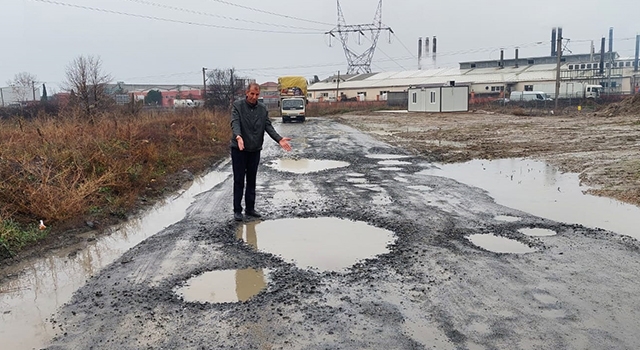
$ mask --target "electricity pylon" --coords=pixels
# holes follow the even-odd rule
[[[378,6],[373,23],[367,24],[347,25],[340,4],[339,0],[337,0],[338,22],[337,27],[326,33],[332,37],[338,37],[342,43],[349,67],[346,74],[371,73],[371,64],[381,30],[388,31],[393,35],[393,30],[387,26],[383,26],[382,19],[382,0],[380,0]],[[359,42],[362,37],[366,37],[365,32],[371,33],[371,46],[362,53],[358,54],[348,46],[349,33],[357,33]]]

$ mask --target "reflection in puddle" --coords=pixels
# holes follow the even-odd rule
[[[589,227],[597,227],[640,239],[640,207],[627,204],[608,198],[589,195],[582,192],[589,188],[581,186],[577,173],[560,173],[557,168],[543,162],[525,159],[502,159],[500,160],[478,160],[457,164],[438,164],[439,169],[428,169],[420,172],[420,174],[448,177],[469,185],[487,190],[497,203],[538,216],[561,222],[580,224]]]
[[[317,172],[332,169],[345,167],[349,166],[349,163],[341,161],[306,159],[279,159],[266,164],[269,166],[277,170],[287,172],[295,173],[299,174]]]
[[[498,221],[511,222],[516,222],[521,220],[521,218],[519,217],[504,215],[499,215],[494,217],[494,219]]]
[[[411,162],[395,160],[385,160],[377,162],[380,165],[408,165],[412,164]]]
[[[229,173],[212,172],[199,179],[195,179],[191,187],[176,197],[151,209],[143,216],[137,219],[133,219],[117,228],[113,229],[113,233],[100,238],[82,247],[72,247],[54,252],[52,256],[40,259],[27,261],[16,266],[10,273],[19,274],[18,278],[7,280],[0,287],[0,337],[3,349],[24,349],[41,348],[55,334],[50,323],[44,320],[53,314],[57,308],[69,301],[74,291],[84,285],[87,279],[118,258],[125,252],[147,238],[182,219],[195,196],[212,188],[226,179]],[[73,249],[83,248],[78,251]]]
[[[467,237],[473,244],[490,251],[498,253],[514,253],[518,254],[535,252],[536,250],[520,242],[511,239],[490,234],[475,234]]]
[[[332,271],[343,270],[364,259],[388,252],[387,246],[395,240],[393,233],[387,230],[371,226],[364,222],[352,221],[335,218],[326,217],[324,218],[288,219],[250,222],[238,227],[237,236],[241,238],[256,249],[282,257],[285,261],[292,262],[302,268],[313,268],[323,271]]]
[[[346,181],[350,183],[358,183],[360,184],[367,183],[367,180],[364,178],[347,178]]]
[[[397,176],[398,177],[394,177],[394,180],[399,181],[397,182],[408,183],[409,181],[409,180],[403,177]]]
[[[394,159],[401,159],[410,158],[410,156],[404,155],[384,154],[370,154],[366,155],[367,158],[376,159],[385,159],[389,160]]]
[[[555,231],[549,229],[535,228],[522,228],[518,230],[518,231],[528,236],[540,237],[549,236],[553,236],[557,234]]]
[[[346,175],[350,177],[362,177],[365,175],[361,173],[347,173]]]
[[[229,303],[246,301],[256,295],[266,287],[269,271],[264,271],[261,269],[253,269],[234,270],[209,271],[188,280],[184,286],[175,289],[174,292],[184,300],[188,302]]]

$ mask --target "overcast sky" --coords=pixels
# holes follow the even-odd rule
[[[56,90],[64,80],[65,66],[78,55],[93,55],[102,57],[105,71],[116,80],[131,83],[202,84],[201,68],[235,68],[241,76],[254,78],[259,82],[273,81],[280,75],[303,75],[310,78],[317,74],[321,79],[337,72],[348,70],[341,43],[323,34],[337,26],[336,0],[259,0],[0,0],[1,45],[0,62],[0,87],[17,73],[27,71]],[[384,0],[382,22],[393,29],[396,35],[381,33],[372,66],[373,71],[417,70],[417,37],[438,36],[438,67],[456,66],[459,61],[497,59],[502,46],[507,58],[514,56],[514,46],[520,46],[520,57],[550,55],[551,28],[562,25],[565,38],[570,39],[567,48],[575,53],[588,53],[593,39],[599,49],[599,39],[608,35],[609,27],[614,27],[614,49],[624,56],[634,56],[636,35],[640,32],[637,10],[638,0],[539,0],[535,1],[437,0]],[[371,23],[379,0],[342,0],[341,4],[347,24]],[[354,51],[362,51],[370,45],[370,39],[362,38],[360,44],[354,35],[348,44]],[[423,69],[433,66],[430,60],[423,64]]]

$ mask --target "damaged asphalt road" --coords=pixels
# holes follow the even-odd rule
[[[89,280],[53,318],[57,335],[48,348],[57,349],[479,349],[634,349],[640,341],[640,298],[636,298],[640,265],[638,241],[609,232],[546,220],[496,204],[484,191],[445,178],[419,174],[422,170],[433,166],[427,160],[412,156],[392,165],[370,155],[406,153],[349,127],[324,119],[312,119],[303,124],[276,124],[281,135],[292,137],[293,153],[283,153],[267,138],[258,179],[257,206],[266,219],[333,217],[359,221],[393,232],[395,239],[386,252],[336,272],[301,268],[280,257],[255,249],[236,237],[241,224],[232,221],[232,177],[200,196],[187,212],[186,218],[146,240]],[[270,271],[267,287],[246,302],[224,303],[186,302],[173,291],[194,276],[213,270],[265,269]],[[280,158],[344,161],[349,166],[305,174],[282,172],[267,165]],[[500,254],[475,246],[467,237],[478,234],[490,234],[515,240],[536,251],[524,254]],[[555,236],[533,237],[520,233],[521,228],[542,228],[556,231]],[[516,221],[502,221],[495,218],[504,215],[520,218]],[[216,170],[231,173],[229,163]],[[365,180],[348,181],[355,176]]]

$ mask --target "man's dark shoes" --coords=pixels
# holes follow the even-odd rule
[[[234,212],[234,220],[237,221],[241,221],[243,220],[243,216],[241,212]]]
[[[245,213],[246,215],[258,218],[262,217],[262,215],[255,210],[247,210]]]

